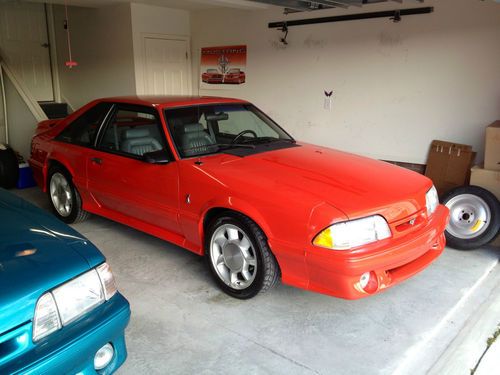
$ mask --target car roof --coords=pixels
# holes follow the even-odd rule
[[[109,102],[133,104],[152,106],[161,108],[174,107],[182,107],[192,105],[208,104],[227,103],[249,103],[241,99],[209,96],[190,96],[170,95],[168,96],[127,96],[103,98],[96,100],[100,102]]]

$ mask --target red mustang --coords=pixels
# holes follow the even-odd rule
[[[211,84],[219,84],[223,83],[223,77],[224,77],[222,73],[219,73],[217,69],[208,69],[206,72],[202,73],[202,82],[203,82]]]
[[[224,76],[224,78],[223,83],[230,84],[240,84],[245,83],[245,79],[246,79],[245,73],[238,68],[233,68],[228,71]]]
[[[298,142],[256,107],[246,101],[211,97],[125,97],[95,100],[63,120],[48,120],[40,123],[33,139],[30,163],[39,186],[47,193],[56,215],[68,223],[85,219],[90,212],[128,225],[176,244],[205,257],[216,282],[227,293],[238,298],[249,298],[273,286],[279,278],[286,284],[339,297],[354,299],[371,295],[396,284],[422,270],[441,254],[445,245],[444,232],[448,217],[448,209],[439,204],[436,191],[428,178],[386,163],[322,147]]]

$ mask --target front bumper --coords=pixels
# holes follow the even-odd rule
[[[445,206],[439,205],[435,212],[428,220],[425,225],[407,235],[391,238],[348,251],[338,251],[321,248],[310,244],[303,248],[287,242],[270,240],[270,245],[281,269],[283,283],[324,294],[347,299],[359,299],[381,291],[399,283],[424,269],[443,252],[445,245],[444,231],[448,222],[449,212]],[[378,286],[374,293],[366,293],[359,284],[360,278],[363,273],[373,271],[376,275]]]
[[[130,307],[128,302],[119,292],[109,300],[96,308],[76,321],[36,343],[32,343],[32,321],[20,326],[0,337],[0,374],[77,374],[81,375],[94,374],[106,375],[115,372],[123,363],[127,357],[127,353],[125,344],[124,331],[130,319]],[[100,371],[96,371],[93,364],[95,353],[107,343],[111,343],[114,348],[115,354],[109,365]]]
[[[349,299],[358,299],[381,291],[399,283],[424,269],[443,252],[445,245],[444,233],[448,220],[448,209],[440,204],[424,227],[402,238],[385,240],[375,249],[368,251],[363,250],[344,252],[312,247],[306,252],[306,260],[309,276],[309,284],[307,289],[334,296]],[[378,286],[375,292],[370,294],[364,291],[359,284],[360,277],[363,273],[372,271],[377,275]]]

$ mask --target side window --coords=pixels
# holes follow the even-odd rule
[[[146,153],[161,150],[166,148],[164,136],[158,116],[154,110],[119,107],[115,112],[102,135],[99,144],[99,149],[116,153],[137,156],[141,156]]]
[[[91,108],[67,126],[56,138],[57,140],[83,146],[91,146],[93,145],[99,128],[110,108],[112,104],[110,103],[100,103]]]

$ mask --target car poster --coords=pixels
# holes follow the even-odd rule
[[[200,76],[200,88],[205,89],[211,89],[215,88],[224,89],[244,85],[246,81],[246,65],[247,49],[246,45],[234,45],[236,46],[205,47],[201,49]]]

